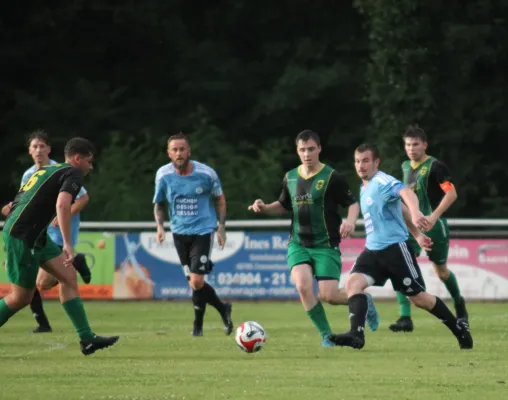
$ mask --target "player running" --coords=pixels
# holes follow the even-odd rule
[[[40,266],[60,282],[60,299],[64,309],[71,320],[80,339],[81,351],[84,355],[91,355],[97,350],[111,346],[118,340],[118,336],[108,337],[96,336],[91,329],[78,291],[76,271],[71,266],[74,260],[71,235],[71,207],[83,184],[83,178],[93,167],[93,147],[88,140],[81,138],[72,138],[65,146],[65,163],[45,166],[35,172],[21,188],[15,198],[3,229],[3,237],[6,248],[8,278],[11,284],[11,292],[0,301],[0,327],[4,325],[14,314],[32,301],[38,273]],[[63,249],[59,248],[47,234],[47,228],[55,216],[55,210],[63,238]]]
[[[468,321],[468,315],[464,299],[461,295],[455,274],[447,268],[447,261],[449,246],[449,231],[447,221],[442,216],[457,199],[457,193],[448,167],[442,162],[433,157],[426,154],[426,150],[428,145],[426,133],[417,126],[409,126],[403,136],[406,152],[409,159],[402,164],[403,182],[416,193],[419,203],[420,211],[425,215],[429,225],[429,231],[425,234],[432,239],[433,245],[427,254],[439,279],[444,283],[453,300],[457,318]],[[388,327],[394,332],[410,332],[414,329],[411,317],[411,306],[409,300],[401,293],[397,291],[397,298],[400,309],[400,318]],[[409,237],[410,244],[416,255],[420,256],[421,248],[413,237]]]
[[[461,349],[470,349],[474,346],[467,321],[455,317],[440,298],[426,292],[424,280],[414,254],[408,242],[408,227],[421,247],[429,249],[432,244],[431,240],[419,231],[429,229],[430,225],[428,221],[419,209],[418,199],[412,190],[396,179],[378,170],[380,161],[378,149],[372,145],[365,144],[358,147],[355,152],[355,165],[357,172],[363,183],[360,195],[361,208],[364,219],[366,237],[366,249],[359,255],[346,283],[350,316],[351,330],[343,334],[331,334],[328,339],[339,346],[348,346],[359,349],[363,348],[365,343],[364,328],[368,302],[364,289],[370,286],[383,286],[389,278],[394,288],[410,298],[411,302],[418,307],[428,311],[446,325],[458,340]],[[402,204],[403,199],[407,207]]]
[[[314,131],[304,130],[296,136],[296,146],[302,165],[288,172],[284,178],[282,190],[279,200],[266,205],[260,198],[248,207],[255,212],[260,212],[270,215],[281,215],[288,211],[292,211],[292,223],[287,259],[291,274],[304,308],[322,337],[321,345],[327,348],[335,345],[327,338],[332,331],[322,304],[315,295],[313,284],[317,280],[320,299],[332,305],[347,304],[347,297],[345,291],[338,288],[342,266],[339,244],[342,238],[346,238],[354,231],[359,212],[359,206],[344,178],[332,168],[320,162],[319,155],[321,151],[320,138]],[[378,328],[379,318],[370,294],[366,299],[369,303],[367,317],[369,325],[373,331]],[[338,211],[339,205],[348,208],[347,219],[343,221]]]

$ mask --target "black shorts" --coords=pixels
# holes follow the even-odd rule
[[[210,255],[213,243],[213,233],[202,235],[185,235],[173,234],[174,244],[178,254],[181,263],[188,278],[190,273],[193,273],[201,275],[209,274],[212,270],[213,264],[210,260]]]
[[[391,245],[383,250],[371,250],[365,249],[358,257],[350,273],[361,273],[369,276],[374,279],[374,286],[384,286],[387,280],[391,280],[394,290],[398,291],[407,296],[413,296],[425,291],[425,283],[414,254],[408,241]]]

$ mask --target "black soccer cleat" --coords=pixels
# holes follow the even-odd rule
[[[463,297],[460,297],[460,300],[455,303],[456,316],[458,320],[464,320],[464,321],[468,322],[468,313],[465,305],[465,301]]]
[[[41,325],[39,326],[33,330],[32,329],[32,333],[50,333],[52,332],[52,328],[49,326],[43,326]]]
[[[203,332],[202,328],[197,328],[195,327],[191,333],[191,335],[195,337],[199,337],[203,336]]]
[[[223,321],[224,327],[224,331],[226,335],[230,335],[232,333],[233,329],[233,323],[231,318],[232,310],[232,304],[230,303],[225,303],[224,307],[224,311],[221,315]]]
[[[468,322],[464,320],[458,320],[457,323],[457,327],[459,328],[460,332],[456,336],[459,343],[460,348],[463,349],[472,349],[473,347],[473,339],[470,330]]]
[[[111,346],[117,342],[120,336],[104,337],[95,335],[92,339],[88,340],[81,340],[80,342],[81,348],[81,352],[86,356],[95,353],[95,351],[106,348]]]
[[[73,265],[77,272],[79,273],[85,284],[89,284],[91,280],[91,271],[87,264],[85,255],[78,253],[75,257],[73,263]]]
[[[351,347],[355,349],[362,349],[365,344],[365,338],[363,333],[358,333],[349,331],[343,334],[330,334],[327,339],[337,346],[342,346]]]
[[[389,328],[392,332],[412,332],[414,328],[413,323],[411,317],[400,317],[396,322],[396,323],[390,325]]]

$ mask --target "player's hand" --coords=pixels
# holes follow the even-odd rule
[[[260,199],[257,199],[252,205],[248,207],[248,210],[251,210],[257,213],[259,212],[263,212],[265,205],[264,201]]]
[[[66,244],[65,243],[62,249],[64,257],[65,257],[64,262],[64,266],[68,267],[71,266],[72,266],[74,259],[74,255],[73,248],[70,246]]]
[[[58,225],[58,220],[56,216],[51,222],[51,224],[50,225],[54,227],[57,227]]]
[[[421,248],[427,251],[431,251],[431,248],[433,244],[432,240],[427,236],[423,234],[420,234],[419,236],[415,238]]]
[[[225,225],[221,225],[219,224],[217,232],[217,239],[220,249],[223,250],[226,242],[226,238]]]
[[[160,244],[164,242],[165,240],[165,230],[162,228],[157,228],[156,239],[157,243]]]
[[[427,222],[427,228],[426,230],[428,231],[432,229],[436,223],[438,219],[431,214],[432,215],[424,217]]]
[[[3,207],[1,211],[2,215],[7,216],[9,213],[12,207],[13,202],[11,202],[9,203]]]
[[[412,215],[412,223],[419,229],[423,231],[427,231],[429,229],[428,226],[428,222],[426,218],[421,211],[417,211],[416,213]]]
[[[340,227],[340,233],[342,238],[346,238],[350,236],[354,231],[355,230],[355,226],[346,220],[344,221],[343,221]]]

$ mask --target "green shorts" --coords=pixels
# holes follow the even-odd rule
[[[288,246],[288,250],[287,261],[290,269],[299,264],[308,264],[312,266],[314,275],[317,280],[322,280],[333,279],[340,280],[342,264],[341,263],[341,253],[339,248],[307,248],[295,243],[290,243]]]
[[[32,249],[26,241],[10,236],[7,231],[3,231],[3,236],[6,254],[7,258],[6,262],[7,268],[7,274],[9,282],[18,286],[28,289],[35,289],[37,277],[39,270],[39,265],[44,263],[56,257],[61,254],[60,248],[52,241],[48,238],[44,246],[36,246]]]
[[[424,234],[432,239],[433,243],[431,251],[426,251],[430,261],[437,265],[441,265],[446,264],[449,250],[449,228],[446,219],[439,219],[434,226],[429,232],[424,232]],[[416,255],[419,256],[421,252],[421,248],[413,237],[410,234],[410,242]]]

